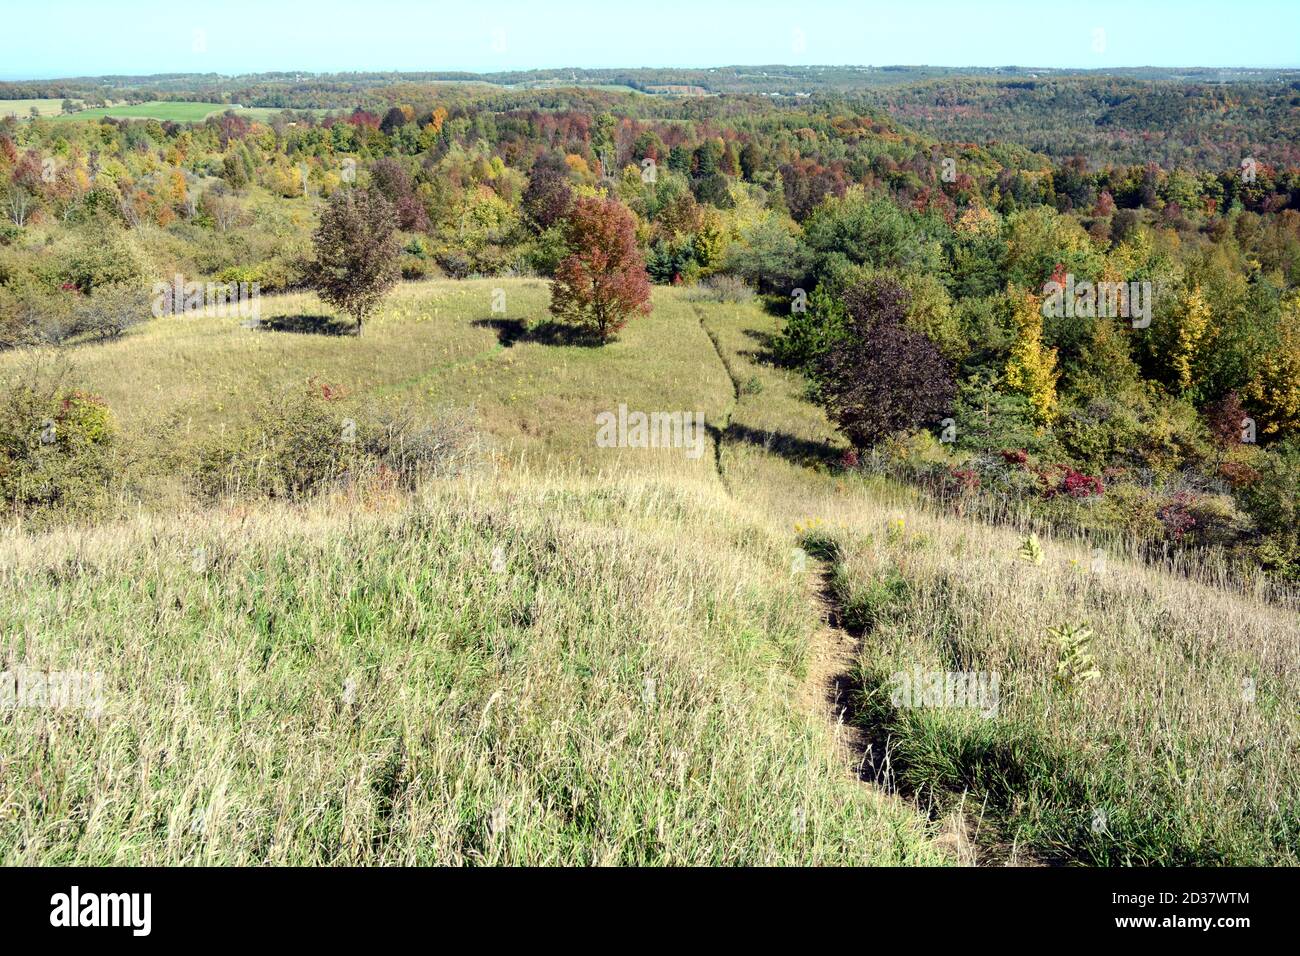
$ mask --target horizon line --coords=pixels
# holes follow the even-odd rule
[[[194,72],[163,71],[151,73],[52,74],[44,75],[0,73],[0,82],[9,83],[91,80],[211,77],[222,79],[292,73],[303,77],[437,74],[481,77],[508,74],[567,71],[599,72],[616,71],[659,71],[708,72],[741,68],[779,68],[805,71],[823,69],[851,69],[881,71],[938,69],[956,71],[986,72],[1009,71],[1106,74],[1124,71],[1149,70],[1164,72],[1196,71],[1201,72],[1300,72],[1300,65],[1204,66],[1193,65],[1161,66],[1142,64],[1124,66],[1084,67],[1005,64],[996,66],[954,65],[935,63],[902,64],[838,63],[810,64],[773,63],[732,63],[712,66],[539,66],[489,70],[372,68],[366,69],[305,70],[282,68],[227,73],[216,71]]]

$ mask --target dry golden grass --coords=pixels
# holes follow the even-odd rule
[[[510,479],[479,477],[436,486],[418,500],[397,502],[351,497],[226,514],[208,511],[177,520],[144,517],[119,525],[3,541],[0,615],[13,658],[32,668],[103,670],[107,679],[103,715],[16,709],[1,722],[0,847],[8,863],[566,863],[623,864],[938,863],[922,819],[848,778],[830,743],[827,724],[792,704],[811,616],[800,585],[786,572],[784,541],[754,524],[710,482],[657,482],[627,474],[567,481],[521,473]]]

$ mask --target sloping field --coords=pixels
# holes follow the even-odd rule
[[[56,98],[36,98],[34,99],[10,99],[0,100],[0,118],[11,116],[21,119],[30,118],[33,106],[37,110],[39,115],[47,117],[61,114],[63,100]]]
[[[839,452],[833,432],[794,376],[763,361],[775,320],[755,307],[694,303],[678,290],[655,290],[656,311],[603,349],[571,344],[545,323],[546,285],[528,279],[403,285],[359,338],[344,334],[309,295],[264,300],[261,319],[281,332],[244,328],[238,318],[165,318],[134,328],[122,341],[77,349],[78,379],[108,400],[136,454],[140,496],[113,525],[36,534],[11,528],[0,540],[0,615],[9,667],[103,673],[103,713],[21,709],[0,725],[0,858],[9,863],[942,863],[960,859],[1107,862],[1296,862],[1298,638],[1294,615],[1243,593],[1210,588],[1110,554],[1098,574],[1083,544],[1044,539],[1042,563],[1019,560],[1020,534],[935,512],[902,490],[825,467]],[[372,400],[399,399],[426,411],[467,406],[493,449],[471,472],[407,495],[379,486],[332,492],[304,504],[185,504],[174,465],[195,442],[248,422],[270,394],[310,378],[344,389],[339,415]],[[703,411],[710,437],[699,458],[671,449],[597,448],[595,415],[618,409]],[[996,672],[1001,689],[991,713],[897,703],[888,684],[895,672]],[[1094,678],[1065,653],[1051,628],[1087,626]],[[828,627],[854,645],[841,670],[825,671]],[[841,729],[819,703],[826,680],[839,685]]]

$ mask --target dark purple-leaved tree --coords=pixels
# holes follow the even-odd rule
[[[371,168],[371,187],[379,191],[394,207],[400,228],[410,232],[426,230],[429,226],[427,213],[415,193],[410,174],[398,160],[388,157],[375,160]]]
[[[835,343],[819,363],[818,374],[822,397],[828,413],[856,449],[865,449],[892,435],[939,423],[951,408],[956,393],[952,371],[935,345],[922,333],[905,325],[910,299],[908,291],[893,279],[877,278],[853,285],[843,295],[849,326],[847,336]]]

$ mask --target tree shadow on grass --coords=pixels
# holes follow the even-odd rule
[[[531,326],[521,319],[480,319],[470,323],[475,327],[492,329],[497,335],[499,342],[503,347],[508,348],[519,342],[530,342],[543,345],[562,346],[598,347],[604,343],[600,338],[586,331],[567,324],[548,320]]]
[[[763,364],[767,364],[776,367],[793,367],[788,363],[784,362],[779,359],[775,351],[776,335],[770,332],[749,328],[741,330],[743,334],[758,346],[754,349],[741,349],[738,354]]]
[[[824,441],[801,438],[781,431],[757,429],[731,422],[725,432],[726,440],[745,443],[762,448],[795,464],[806,466],[824,465],[837,466],[843,454],[843,449]]]
[[[263,331],[332,336],[356,335],[356,327],[354,322],[333,316],[314,314],[296,314],[275,316],[261,320],[253,328]]]

